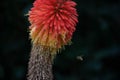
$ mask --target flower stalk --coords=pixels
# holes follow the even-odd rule
[[[31,52],[29,63],[28,70],[28,80],[53,80],[52,68],[52,64],[53,62],[52,57],[50,53],[51,53],[50,48],[38,45],[33,45]]]

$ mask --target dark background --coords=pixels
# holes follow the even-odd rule
[[[73,0],[78,3],[77,8],[79,16],[79,23],[77,24],[77,28],[75,34],[74,32],[73,39],[72,38],[73,44],[70,46],[66,46],[66,49],[64,50],[59,54],[57,56],[53,65],[53,71],[55,80],[120,80],[120,27],[120,0]],[[28,29],[29,25],[30,25],[27,19],[27,16],[24,16],[32,6],[32,4],[34,0],[0,0],[0,80],[26,80],[27,68],[31,46]],[[83,56],[83,60],[81,61],[79,56]]]

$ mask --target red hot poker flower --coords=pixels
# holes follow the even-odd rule
[[[55,52],[59,50],[63,46],[68,44],[71,40],[73,33],[75,30],[76,23],[78,22],[77,16],[78,16],[75,8],[76,4],[76,3],[71,0],[36,0],[33,5],[33,7],[29,13],[29,20],[31,24],[30,29],[30,35],[33,42],[33,44],[41,45],[49,47],[52,49],[54,49]]]

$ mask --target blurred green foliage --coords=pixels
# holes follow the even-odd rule
[[[120,80],[119,76],[120,72],[120,19],[120,1],[118,0],[73,0],[78,3],[77,8],[77,9],[79,16],[79,23],[77,24],[76,31],[73,36],[72,42],[74,43],[70,46],[66,46],[64,50],[59,54],[56,57],[55,61],[53,65],[53,71],[55,79],[56,80]],[[24,16],[32,6],[32,4],[34,0],[1,0],[0,5],[1,12],[0,13],[0,46],[0,80],[26,80],[27,66],[28,63],[31,46],[28,29],[29,25],[30,25],[27,19],[27,16]],[[80,55],[83,59],[81,62]]]

